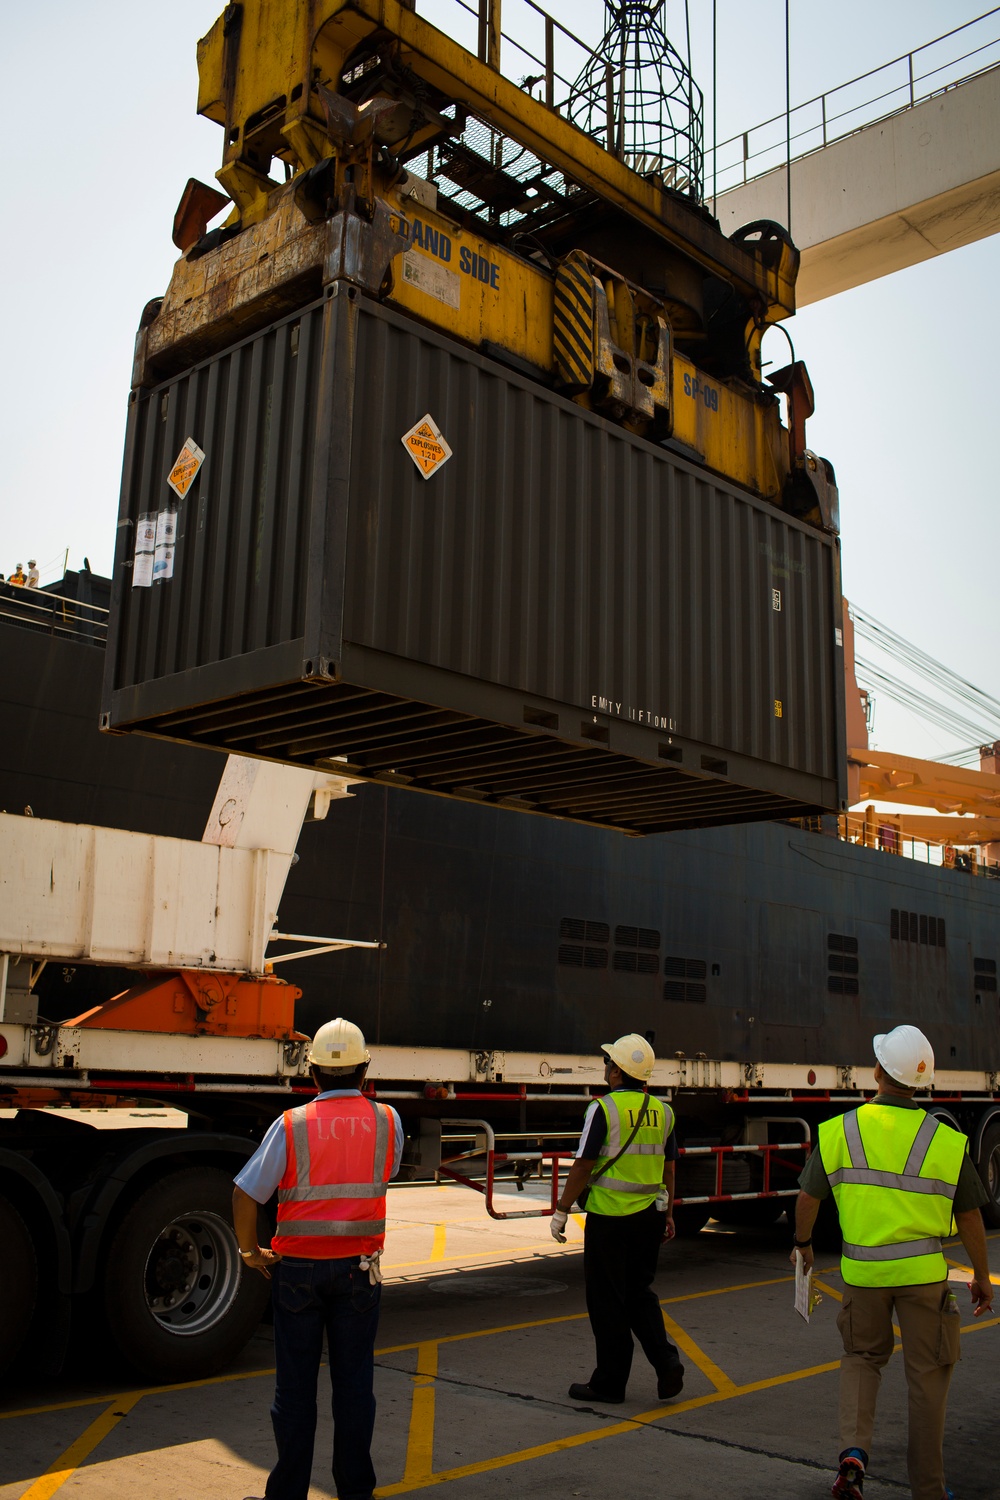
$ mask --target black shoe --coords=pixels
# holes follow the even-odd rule
[[[622,1404],[625,1399],[624,1395],[618,1397],[601,1393],[593,1389],[589,1383],[574,1383],[569,1388],[568,1393],[571,1399],[579,1401],[596,1402],[607,1404]]]
[[[684,1368],[682,1364],[678,1363],[658,1377],[658,1398],[663,1399],[669,1399],[679,1394],[683,1388]]]

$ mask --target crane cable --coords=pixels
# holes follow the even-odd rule
[[[960,764],[977,759],[980,745],[1000,737],[1000,700],[985,692],[857,606],[852,604],[851,611],[859,637],[966,708],[972,708],[977,716],[970,718],[934,698],[915,684],[902,681],[868,659],[856,657],[856,666],[863,677],[886,696],[930,723],[950,733],[972,739],[974,743],[935,757],[942,763]]]

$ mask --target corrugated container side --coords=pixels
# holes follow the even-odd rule
[[[324,326],[323,306],[319,306],[174,379],[148,396],[140,392],[130,407],[114,600],[117,689],[168,677],[303,638],[305,591],[316,468]],[[178,506],[178,539],[174,578],[147,589],[130,589],[131,537],[140,513]],[[193,435],[207,456],[189,497],[178,503],[166,484],[166,477],[186,437]]]
[[[827,537],[709,477],[541,389],[515,385],[508,373],[471,361],[466,351],[431,347],[425,331],[371,318],[358,343],[357,390],[382,393],[380,402],[356,402],[344,639],[587,711],[595,694],[675,723],[679,734],[751,757],[825,776],[836,776],[832,681],[834,548]],[[429,410],[455,455],[428,483],[417,474],[398,438]]]
[[[797,813],[838,804],[843,767],[841,654],[833,638],[840,613],[837,543],[712,475],[340,285],[327,298],[156,389],[136,394],[130,411],[105,693],[105,727],[127,727],[304,764],[345,756],[361,775],[401,778],[417,786],[638,829]],[[150,588],[130,588],[133,529],[140,515],[173,504],[164,479],[189,435],[208,455],[189,495],[179,503],[175,576]],[[400,438],[427,413],[436,421],[454,454],[428,481],[419,474]]]

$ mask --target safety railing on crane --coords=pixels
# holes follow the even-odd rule
[[[995,7],[976,18],[911,51],[793,107],[790,112],[791,160],[797,160],[882,120],[911,109],[1000,65],[1000,7]],[[729,137],[706,151],[706,199],[711,204],[716,196],[785,165],[788,146],[784,110],[750,129]]]
[[[792,107],[787,134],[785,110],[713,145],[705,144],[705,200],[713,206],[716,196],[784,165],[790,136],[792,160],[797,160],[873,124],[914,107],[1000,65],[1000,5],[887,62]],[[580,76],[596,60],[595,48],[533,0],[413,0],[418,13],[551,108],[566,114]],[[617,74],[608,77],[605,145],[614,143]],[[645,171],[645,163],[635,163],[636,170]]]
[[[579,124],[584,131],[640,174],[689,197],[700,197],[702,180],[701,94],[690,73],[690,46],[684,54],[671,51],[674,65],[665,63],[660,84],[652,90],[637,84],[635,48],[619,61],[601,50],[608,38],[587,42],[534,0],[413,0],[417,13],[550,109]],[[496,133],[488,144],[493,167],[516,181],[530,181],[536,174],[539,162],[519,145],[510,153]],[[662,138],[662,118],[658,126],[651,117],[662,94],[666,100],[667,145]],[[433,153],[424,165],[424,173],[433,181],[437,175]],[[460,207],[476,209],[474,203],[450,192]],[[512,218],[500,214],[504,227],[517,227]],[[637,86],[645,101],[639,106],[633,94]],[[656,7],[649,7],[647,20],[656,21]]]

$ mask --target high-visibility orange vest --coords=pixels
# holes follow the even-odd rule
[[[337,1258],[371,1254],[384,1247],[386,1183],[391,1173],[395,1146],[395,1122],[388,1108],[358,1095],[314,1101],[285,1113],[286,1167],[278,1188],[277,1232],[270,1243],[276,1252],[293,1257],[313,1259]]]

